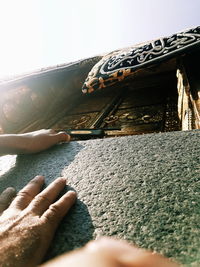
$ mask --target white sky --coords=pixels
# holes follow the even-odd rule
[[[200,25],[200,0],[0,0],[0,76],[16,74],[33,70],[40,68],[69,62],[106,52],[154,39],[158,37],[169,35],[187,28]]]

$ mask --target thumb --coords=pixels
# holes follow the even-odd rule
[[[58,143],[61,142],[70,142],[71,137],[66,132],[62,131],[57,133],[53,136],[55,136]]]
[[[9,187],[3,191],[0,195],[0,214],[6,209],[7,209],[10,204],[15,196],[16,194],[16,192],[14,188],[13,187]]]

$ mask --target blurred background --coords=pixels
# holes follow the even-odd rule
[[[0,0],[0,78],[7,76],[33,71],[41,68],[74,61],[106,52],[169,35],[182,30],[199,25],[199,20],[200,0],[89,0]]]

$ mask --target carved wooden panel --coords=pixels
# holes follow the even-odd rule
[[[87,74],[90,69],[99,59],[99,57],[96,57],[80,61],[53,69],[49,69],[19,77],[9,81],[2,81],[0,84],[0,133],[15,133],[31,131],[43,128],[48,128],[62,117],[71,106],[77,97],[77,95],[81,95],[81,85],[86,77]]]
[[[81,92],[81,86],[91,66],[84,63],[70,67],[58,72],[54,70],[50,73],[35,76],[26,78],[0,86],[0,133],[8,133],[23,132],[51,127],[58,130],[77,129],[103,129],[106,136],[116,136],[134,134],[138,134],[194,129],[200,129],[200,90],[199,69],[195,67],[200,60],[200,53],[193,55],[189,55],[183,58],[182,69],[180,67],[176,75],[175,61],[165,65],[165,70],[161,65],[153,66],[141,72],[131,79],[112,87],[101,90],[89,95],[83,95]]]
[[[55,129],[63,130],[68,129],[104,129],[106,136],[116,136],[134,134],[140,134],[156,132],[173,131],[180,130],[180,121],[178,117],[178,110],[177,105],[178,99],[176,73],[174,72],[170,72],[163,76],[154,76],[154,82],[149,84],[149,80],[138,82],[136,87],[131,83],[117,87],[119,88],[113,87],[111,91],[106,89],[87,96],[80,97],[79,102],[58,122],[51,126]]]

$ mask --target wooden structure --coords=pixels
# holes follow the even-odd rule
[[[104,136],[115,136],[185,130],[200,129],[200,80],[199,75],[200,49],[194,51],[175,56],[167,60],[143,68],[137,71],[135,75],[103,90],[97,91],[91,94],[86,95],[82,94],[81,89],[83,83],[89,71],[103,56],[99,56],[64,65],[42,70],[37,72],[1,82],[0,87],[1,98],[0,99],[0,127],[1,133],[19,133],[31,131],[43,128],[53,128],[58,130],[81,129],[104,129]]]

